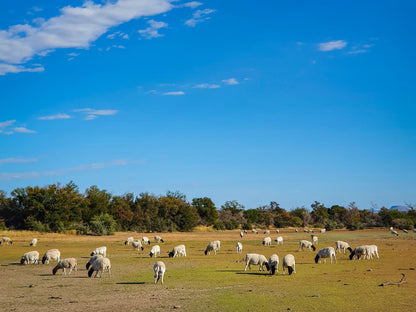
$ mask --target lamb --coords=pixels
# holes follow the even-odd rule
[[[126,241],[125,240],[125,245],[130,245],[128,244],[133,243],[134,239],[134,237],[128,237]]]
[[[263,240],[262,244],[265,246],[271,246],[271,238],[269,237],[265,237]]]
[[[86,269],[88,270],[89,268],[96,259],[104,257],[100,254],[96,254],[98,255],[91,256],[89,260],[86,265]]]
[[[164,242],[164,241],[161,237],[156,235],[157,236],[154,236],[155,243],[156,242],[160,243],[159,242],[165,243]]]
[[[279,257],[275,254],[271,255],[273,256],[270,256],[268,263],[266,261],[265,265],[268,271],[270,270],[270,274],[273,275],[276,273],[278,273]]]
[[[240,238],[243,238],[244,234],[241,230],[240,234]]]
[[[144,245],[150,245],[150,239],[147,237],[142,237],[143,246]]]
[[[54,276],[58,270],[61,269],[63,270],[63,274],[66,275],[66,269],[69,269],[68,275],[70,275],[73,269],[76,271],[77,271],[77,260],[74,258],[64,258],[63,260],[62,258],[54,268],[52,272]]]
[[[399,236],[398,232],[394,230],[391,230],[391,234],[397,236]]]
[[[51,260],[55,260],[59,262],[60,258],[60,251],[57,249],[51,249],[46,251],[42,259],[42,264],[49,264],[50,259]]]
[[[243,246],[242,245],[240,242],[237,242],[236,245],[236,249],[237,253],[242,253]]]
[[[336,249],[335,247],[335,251],[341,252],[341,248],[342,249],[344,250],[344,254],[346,253],[346,249],[347,249],[351,252],[352,252],[352,248],[349,245],[349,244],[343,241],[336,241],[335,243]]]
[[[304,246],[307,250],[312,251],[312,250],[315,251],[316,249],[316,248],[312,243],[312,242],[305,240],[300,240],[299,245],[299,247],[298,251],[302,250],[303,251]]]
[[[321,260],[319,259],[324,259],[324,263],[326,263],[326,258],[330,258],[330,263],[332,264],[333,259],[336,261],[335,249],[332,247],[327,247],[320,250],[319,250],[315,258],[315,263],[319,263],[317,262]]]
[[[165,263],[161,261],[157,261],[154,265],[153,268],[155,280],[155,284],[157,284],[158,281],[161,280],[161,284],[163,284],[163,279],[166,269]]]
[[[283,274],[285,274],[285,268],[289,269],[288,270],[288,274],[291,275],[293,272],[296,273],[295,266],[295,259],[293,255],[291,254],[287,254],[283,259],[282,268],[283,266]]]
[[[142,245],[140,240],[134,240],[132,243],[133,248],[137,248],[137,250],[141,249],[143,252],[144,248]]]
[[[210,255],[210,252],[213,251],[214,251],[214,255],[216,255],[216,253],[219,249],[217,243],[215,241],[211,241],[207,246],[205,251],[205,255]]]
[[[33,263],[31,264],[39,263],[39,252],[37,251],[31,251],[24,254],[21,259],[20,264],[28,264]]]
[[[277,237],[275,241],[277,242],[277,245],[282,244],[283,246],[283,238],[284,237],[280,236],[278,237]]]
[[[39,241],[35,238],[33,238],[30,244],[30,246],[36,247],[35,246],[37,245],[37,241]]]
[[[173,257],[182,256],[186,257],[186,252],[185,245],[179,245],[175,247],[174,247],[170,253],[169,251],[169,257]]]
[[[317,245],[318,245],[318,237],[317,236],[312,234],[311,237],[312,244]]]
[[[149,255],[152,259],[153,256],[156,258],[158,254],[160,258],[160,247],[159,245],[155,245],[153,246],[152,247]]]
[[[247,270],[247,266],[251,271],[251,269],[250,265],[259,265],[259,271],[264,271],[263,266],[263,264],[267,263],[267,258],[263,255],[258,254],[254,253],[248,253],[250,254],[246,254],[245,262],[246,261],[245,271]]]
[[[2,241],[0,243],[8,245],[10,244],[11,246],[13,243],[13,241],[8,237],[2,237]]]
[[[109,259],[105,257],[99,257],[93,262],[89,271],[88,272],[88,277],[91,277],[94,271],[96,271],[96,273],[94,277],[97,277],[100,272],[100,279],[103,275],[104,271],[106,271],[107,270],[110,277],[111,277],[111,263]]]
[[[107,247],[105,246],[103,246],[101,247],[94,248],[96,249],[89,255],[92,256],[100,254],[104,256],[102,257],[106,257],[106,255]]]

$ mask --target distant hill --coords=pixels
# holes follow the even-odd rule
[[[391,210],[398,210],[400,212],[406,212],[406,213],[410,210],[407,206],[397,205],[393,205],[395,206],[391,206],[390,209]]]

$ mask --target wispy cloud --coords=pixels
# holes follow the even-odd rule
[[[0,159],[0,164],[13,163],[27,163],[36,162],[39,160],[35,158],[7,158],[5,159]]]
[[[185,95],[185,92],[181,91],[173,91],[169,92],[166,92],[162,94],[166,96],[172,95],[173,96]]]
[[[238,85],[239,83],[235,78],[232,78],[228,79],[222,80],[223,83],[227,85]]]
[[[129,39],[129,35],[123,32],[119,31],[115,32],[111,34],[107,35],[108,40],[109,39],[113,39],[118,38],[127,39],[125,40]]]
[[[193,9],[202,5],[203,3],[195,1],[190,1],[192,2],[188,2],[177,6],[178,7],[188,7]]]
[[[334,50],[338,50],[342,49],[346,47],[348,43],[346,41],[342,40],[335,40],[337,41],[333,41],[322,43],[321,42],[318,46],[319,51],[323,51],[325,52]]]
[[[194,88],[209,89],[213,89],[220,88],[220,85],[216,84],[202,83],[204,84],[199,84],[192,87]]]
[[[150,20],[147,22],[150,26],[149,27],[143,30],[139,30],[138,32],[139,32],[141,36],[147,39],[150,39],[165,36],[157,31],[162,28],[167,28],[168,26],[168,24],[160,21]]]
[[[6,75],[8,73],[12,73],[31,72],[42,72],[44,71],[44,67],[40,66],[38,66],[30,68],[26,68],[20,65],[16,65],[10,64],[0,63],[0,76]],[[0,36],[1,37],[1,33]],[[1,46],[0,48],[1,50]]]
[[[67,114],[61,113],[58,114],[50,116],[45,116],[39,117],[36,119],[43,120],[52,120],[63,119],[67,119],[71,118],[71,116]]]
[[[211,9],[205,9],[201,10],[197,10],[197,11],[193,13],[193,17],[190,19],[185,21],[185,25],[189,26],[190,27],[195,27],[197,23],[203,22],[210,19],[211,17],[207,15],[209,15],[215,12],[215,10]]]
[[[28,129],[25,127],[17,127],[13,128],[14,132],[19,133],[37,133],[36,131]]]
[[[0,129],[3,129],[8,127],[12,125],[17,121],[15,120],[10,120],[8,121],[0,122]]]
[[[86,108],[82,109],[77,109],[73,111],[76,112],[81,112],[86,114],[85,120],[92,120],[97,118],[100,116],[109,116],[114,115],[118,113],[118,110],[107,109],[105,110],[98,110],[89,108]]]

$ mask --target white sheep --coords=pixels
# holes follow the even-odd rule
[[[42,264],[49,264],[50,259],[51,260],[55,260],[59,262],[60,258],[60,251],[57,249],[51,249],[46,251],[42,259]]]
[[[96,271],[96,273],[94,277],[97,277],[100,272],[100,279],[103,275],[103,272],[106,270],[111,278],[111,263],[109,259],[105,257],[98,257],[92,264],[90,269],[88,272],[88,277],[91,277],[94,271]]]
[[[394,230],[392,226],[390,226],[389,230],[392,231]]]
[[[403,232],[407,234],[408,234],[408,231],[406,229],[402,229]]]
[[[213,251],[214,251],[214,255],[216,255],[216,253],[219,249],[217,243],[218,242],[212,241],[207,245],[205,252],[204,251],[205,255],[210,255],[210,252]]]
[[[247,230],[242,231],[245,233],[243,234],[248,234]]]
[[[326,231],[325,227],[324,229],[322,229],[321,228],[320,233],[325,233]]]
[[[130,245],[128,244],[133,243],[134,239],[134,237],[128,237],[125,242],[125,245]]]
[[[278,273],[279,257],[275,254],[274,253],[271,257],[270,255],[269,261],[265,263],[265,265],[268,271],[270,270],[270,274],[273,275],[276,273]]]
[[[39,252],[37,251],[31,251],[24,254],[21,259],[20,264],[28,264],[33,263],[31,264],[39,263]]]
[[[246,254],[245,260],[246,262],[245,271],[247,270],[247,266],[251,271],[251,266],[249,265],[259,265],[259,271],[264,271],[263,266],[263,264],[267,263],[267,258],[263,255],[258,254],[254,253],[248,253],[250,254]]]
[[[152,246],[149,256],[152,258],[154,255],[155,259],[158,255],[160,258],[160,247],[159,245],[156,245]]]
[[[398,232],[394,230],[391,230],[391,234],[395,236],[399,236]]]
[[[316,249],[316,248],[312,243],[312,242],[305,240],[300,240],[299,243],[299,247],[298,251],[302,250],[303,252],[303,248],[306,248],[306,250],[313,251],[311,250],[315,251]]]
[[[101,247],[94,248],[96,249],[89,255],[92,256],[100,254],[104,256],[102,257],[106,257],[106,255],[107,247],[105,246],[103,246]]]
[[[376,245],[366,245],[367,255],[367,259],[372,259],[373,256],[376,256],[378,260],[379,259],[378,248]]]
[[[99,258],[103,258],[103,255],[99,254],[93,256],[92,255],[86,265],[86,269],[88,270],[89,268],[95,260]]]
[[[341,248],[342,249],[344,250],[344,254],[345,254],[347,249],[351,252],[352,252],[352,249],[348,243],[343,241],[336,241],[335,244],[336,248],[335,249],[336,252],[341,252]]]
[[[217,249],[218,247],[217,251],[220,251],[221,243],[221,241],[217,240],[216,241],[212,241],[217,244]]]
[[[284,237],[281,236],[277,237],[275,241],[276,241],[277,245],[281,244],[282,246],[283,244],[283,238]]]
[[[31,241],[30,246],[31,246],[35,247],[37,244],[38,240],[35,238],[34,237]]]
[[[298,229],[296,227],[294,231],[297,233],[298,233]]]
[[[236,244],[236,249],[237,253],[242,253],[242,249],[243,249],[242,243],[238,242]]]
[[[77,271],[77,260],[74,258],[64,258],[63,260],[62,258],[54,268],[52,272],[54,276],[58,270],[61,269],[63,270],[63,274],[66,275],[66,269],[70,269],[69,270],[68,274],[69,276],[74,268],[74,271]]]
[[[142,237],[142,241],[143,245],[150,245],[150,239],[147,237]]]
[[[133,248],[137,248],[138,252],[139,250],[140,248],[143,252],[144,248],[142,245],[140,240],[134,240],[132,243]]]
[[[367,255],[368,251],[365,245],[361,246],[359,246],[355,248],[354,249],[349,256],[350,260],[354,260],[353,259],[355,255],[356,257],[359,261],[362,256],[365,260],[365,258]]]
[[[265,246],[271,246],[271,238],[269,237],[265,237],[263,240],[262,244]]]
[[[296,273],[295,264],[295,257],[291,254],[287,254],[283,259],[282,264],[283,270],[283,274],[285,274],[285,268],[289,269],[288,270],[288,274],[291,275],[293,272]]]
[[[311,238],[312,244],[317,245],[318,245],[318,237],[315,235],[311,235]]]
[[[264,234],[270,234],[270,230],[266,230],[265,229]]]
[[[2,239],[1,243],[3,244],[10,245],[8,244],[12,245],[13,243],[13,241],[8,237],[2,237]]]
[[[178,245],[173,248],[171,252],[169,252],[169,257],[175,257],[182,256],[186,257],[186,252],[185,245]]]
[[[240,234],[240,238],[243,238],[244,234],[241,230]]]
[[[280,233],[279,229],[276,229],[276,233],[279,234]]]
[[[315,258],[315,263],[319,263],[317,262],[321,260],[319,259],[324,259],[324,263],[326,263],[326,258],[330,258],[330,262],[332,265],[333,259],[336,261],[335,249],[332,247],[327,247],[318,251],[318,252]]]
[[[161,280],[161,284],[163,284],[163,278],[166,271],[166,267],[164,262],[160,261],[157,261],[154,265],[153,267],[155,282],[156,285],[158,281]]]
[[[159,243],[160,242],[164,243],[164,240],[159,236],[158,235],[154,236],[154,238],[155,242]]]
[[[252,229],[252,233],[257,234],[258,234],[258,231],[254,229]]]

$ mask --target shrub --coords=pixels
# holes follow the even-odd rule
[[[91,221],[89,225],[93,235],[99,236],[106,235],[114,235],[114,234],[116,223],[112,216],[106,213],[107,214],[102,214],[98,216],[94,216]]]
[[[392,221],[392,225],[394,228],[410,230],[413,228],[413,224],[412,220],[404,218],[397,218]]]

